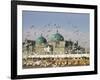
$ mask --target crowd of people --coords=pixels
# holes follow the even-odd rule
[[[23,68],[39,68],[52,67],[61,67],[74,66],[84,66],[89,65],[90,61],[89,63],[89,58],[87,57],[83,57],[79,58],[81,57],[73,58],[69,57],[59,58],[55,58],[49,57],[51,58],[31,58],[23,59]]]

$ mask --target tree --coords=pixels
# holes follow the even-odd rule
[[[75,50],[79,49],[78,48],[78,41],[75,42],[77,43],[74,43]]]
[[[69,47],[71,48],[73,45],[73,43],[70,39],[70,41],[66,41],[65,46],[66,48],[70,48]]]

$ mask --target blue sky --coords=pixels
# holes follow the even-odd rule
[[[26,35],[28,31],[28,35],[30,32],[31,39],[36,39],[36,36],[39,36],[42,32],[43,34],[46,38],[46,34],[50,35],[50,34],[54,33],[57,29],[56,27],[58,27],[59,34],[60,32],[63,36],[64,34],[65,39],[78,40],[76,39],[83,41],[81,42],[85,42],[87,41],[89,45],[89,29],[90,24],[89,21],[90,23],[89,18],[90,20],[89,16],[90,18],[89,14],[85,13],[69,13],[65,12],[67,13],[61,12],[46,12],[40,11],[42,12],[38,11],[23,11],[22,14],[22,18],[23,34],[23,38],[27,37]],[[49,33],[46,32],[49,30],[51,30],[51,32]],[[34,33],[37,33],[37,35],[34,35]],[[35,26],[31,28],[32,25],[33,25]],[[76,32],[75,34],[73,33]],[[84,40],[83,38],[84,36]],[[77,34],[78,33],[80,34]]]
[[[46,25],[47,24],[54,24],[61,25],[63,28],[68,29],[72,29],[73,27],[77,27],[80,31],[84,32],[88,32],[89,30],[89,14],[84,14],[80,13],[82,14],[75,13],[77,14],[73,13],[61,13],[57,12],[59,13],[49,12],[42,12],[28,11],[23,11],[23,28],[26,29],[30,27],[32,25],[37,26],[34,28],[41,27],[42,27]]]

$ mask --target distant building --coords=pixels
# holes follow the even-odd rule
[[[49,38],[48,44],[52,45],[53,49],[53,54],[64,54],[65,52],[65,43],[64,38],[60,33],[56,32],[56,33],[51,35]]]
[[[34,47],[36,54],[45,54],[45,52],[44,48],[46,47],[47,41],[42,35],[40,36],[36,39],[35,49]]]
[[[49,40],[47,41],[45,37],[43,37],[42,33],[35,41],[29,40],[26,39],[24,43],[23,41],[23,52],[27,54],[27,55],[30,54],[38,55],[53,54],[68,54],[73,53],[71,54],[84,53],[85,51],[85,49],[78,45],[78,41],[75,43],[71,41],[67,41],[63,39],[65,38],[57,31],[56,33],[49,36]]]

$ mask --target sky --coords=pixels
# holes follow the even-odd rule
[[[48,36],[52,35],[52,34],[56,33],[57,29],[59,33],[63,35],[65,40],[70,40],[74,41],[78,40],[83,47],[83,44],[86,48],[87,45],[89,48],[89,30],[90,26],[89,28],[90,24],[89,17],[90,17],[88,13],[69,13],[65,12],[67,13],[61,12],[51,12],[35,11],[23,11],[22,14],[22,19],[23,35],[23,42],[25,39],[26,38],[33,40],[34,40],[40,36],[42,34],[48,41]],[[84,44],[85,42],[86,44],[85,46]]]

